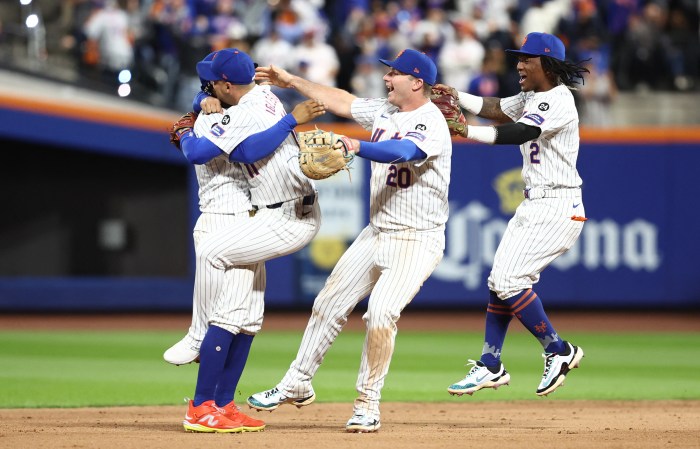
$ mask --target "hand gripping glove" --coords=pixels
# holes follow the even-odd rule
[[[303,173],[310,179],[318,180],[327,178],[342,170],[349,170],[348,166],[354,158],[350,141],[346,136],[319,129],[311,131],[306,131],[297,133],[297,139],[300,147],[299,160],[300,167]]]
[[[458,135],[466,137],[466,130],[467,122],[459,104],[459,97],[457,91],[452,87],[442,84],[437,84],[432,87],[431,100],[439,109],[443,115],[447,123],[451,135]]]
[[[194,112],[188,112],[175,122],[172,126],[170,132],[170,142],[174,145],[180,150],[180,138],[186,133],[192,130],[197,117],[197,114]]]

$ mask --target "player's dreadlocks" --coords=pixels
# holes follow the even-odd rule
[[[561,83],[572,89],[576,88],[573,84],[584,84],[583,73],[590,73],[590,71],[582,65],[586,62],[591,60],[589,59],[575,63],[567,61],[563,61],[549,57],[540,57],[543,69],[554,85]],[[574,79],[576,78],[581,79],[580,83]]]

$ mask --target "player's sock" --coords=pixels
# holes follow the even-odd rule
[[[510,321],[512,320],[513,315],[508,304],[498,298],[497,294],[491,290],[489,303],[487,307],[485,330],[485,341],[480,361],[493,372],[497,372],[500,367],[500,358],[502,349]]]
[[[232,344],[230,346],[228,356],[226,362],[216,389],[215,401],[218,406],[222,407],[233,401],[236,389],[246,363],[254,336],[240,333],[234,336]]]
[[[204,338],[200,350],[200,362],[194,398],[194,405],[199,406],[203,402],[214,399],[216,391],[217,384],[225,365],[234,334],[214,325],[210,325]]]
[[[508,299],[507,301],[512,301],[511,307],[515,315],[528,330],[538,339],[547,353],[559,353],[567,349],[564,340],[560,339],[544,310],[541,300],[532,289],[527,289]]]

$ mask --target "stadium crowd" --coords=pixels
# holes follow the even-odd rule
[[[699,89],[698,77],[700,67],[697,0],[357,0],[335,1],[313,0],[44,0],[37,2],[46,30],[46,52],[69,54],[76,67],[86,76],[98,74],[109,82],[125,67],[131,70],[136,81],[159,93],[167,105],[180,109],[191,100],[191,86],[198,87],[194,64],[210,51],[233,46],[249,52],[260,65],[276,64],[318,83],[339,86],[360,96],[377,97],[385,94],[378,57],[392,59],[400,49],[411,47],[425,52],[437,62],[442,82],[481,96],[509,96],[517,89],[515,63],[507,59],[502,49],[519,47],[523,36],[534,30],[558,35],[569,49],[568,60],[587,60],[591,73],[577,95],[584,105],[584,122],[604,121],[606,107],[614,98],[617,90],[653,90],[686,91]],[[3,25],[13,20],[10,10],[0,15],[0,45],[3,38]],[[15,18],[22,6],[15,1]]]

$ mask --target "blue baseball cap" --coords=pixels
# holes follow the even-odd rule
[[[252,82],[255,75],[255,65],[249,55],[242,51],[234,48],[220,50],[215,53],[210,61],[205,60],[197,63],[196,67],[199,77],[205,80],[210,81],[224,80],[232,84],[237,84],[246,85]]]
[[[434,85],[437,77],[437,69],[435,63],[425,54],[413,49],[405,49],[392,61],[383,59],[379,59],[380,62],[403,73],[408,74],[421,79],[427,84]]]
[[[201,62],[210,62],[213,58],[216,53],[217,52],[211,52],[206,57],[205,56]],[[204,90],[209,81],[205,79],[200,75],[200,81],[202,86],[202,90]],[[197,71],[199,75],[199,68]]]
[[[547,56],[561,61],[565,61],[565,47],[561,40],[555,36],[547,33],[532,32],[526,36],[520,49],[516,50],[511,49],[505,50],[506,52],[536,56]]]

